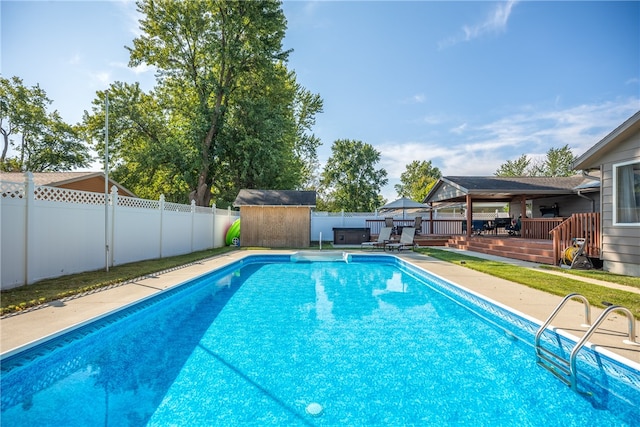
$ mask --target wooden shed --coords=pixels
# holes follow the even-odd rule
[[[275,190],[255,190],[243,189],[239,193],[233,205],[240,208],[241,233],[240,238],[241,245],[247,247],[251,246],[272,247],[305,248],[310,247],[311,221],[311,210],[316,204],[316,191]]]

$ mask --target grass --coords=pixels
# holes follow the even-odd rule
[[[638,277],[619,275],[599,270],[571,270],[549,265],[540,266],[541,269],[555,271],[560,271],[566,274],[595,279],[618,284],[631,287],[640,288],[640,278]]]
[[[568,277],[560,276],[496,261],[483,259],[454,252],[428,248],[420,248],[417,252],[445,261],[458,264],[464,263],[465,267],[520,284],[552,294],[562,296],[576,292],[585,296],[593,307],[605,307],[604,301],[625,307],[630,310],[636,319],[640,319],[640,294],[589,283]],[[640,288],[640,278],[612,274],[600,271],[587,271],[563,270],[557,269],[572,275],[591,278],[632,287]]]
[[[48,302],[83,293],[177,267],[231,251],[236,248],[224,247],[183,255],[159,259],[136,262],[110,268],[108,272],[101,270],[70,275],[40,281],[36,283],[7,290],[0,292],[0,315],[16,312]]]
[[[1,315],[24,310],[30,307],[152,274],[228,252],[236,249],[226,247],[168,258],[144,261],[113,267],[107,273],[103,270],[77,274],[44,280],[34,284],[0,292]],[[487,274],[560,296],[575,292],[584,295],[593,306],[604,307],[603,301],[627,307],[636,318],[640,318],[640,294],[587,283],[579,280],[494,261],[474,257],[454,252],[428,248],[419,248],[418,252],[449,262],[459,264],[464,261],[464,266]],[[640,278],[616,275],[600,271],[563,270],[554,268],[568,274],[586,277],[632,287],[640,288]],[[323,243],[323,248],[330,249],[332,245]],[[544,269],[555,269],[550,265]]]

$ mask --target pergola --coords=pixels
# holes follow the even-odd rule
[[[593,178],[579,175],[568,177],[510,177],[482,176],[449,176],[440,178],[425,198],[422,203],[434,207],[455,203],[465,203],[467,207],[466,212],[466,218],[467,224],[471,224],[473,211],[472,207],[474,202],[500,202],[511,203],[519,199],[521,206],[521,212],[526,212],[526,201],[532,199],[568,195],[576,195],[576,188],[584,186],[586,182],[594,182]],[[467,227],[467,236],[471,236],[472,231],[471,227]]]

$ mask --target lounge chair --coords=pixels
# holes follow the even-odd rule
[[[385,217],[385,227],[391,227],[392,229],[392,234],[397,234],[397,229],[394,224],[393,218],[391,217]]]
[[[387,243],[384,247],[385,250],[389,249],[391,252],[395,249],[399,251],[407,247],[411,247],[413,249],[415,246],[414,240],[415,232],[415,227],[404,227],[402,233],[399,243]]]
[[[414,223],[414,227],[416,231],[416,235],[417,235],[421,234],[422,224],[422,217],[415,217]]]
[[[392,229],[391,227],[384,227],[380,230],[377,241],[364,242],[361,244],[361,248],[372,247],[370,248],[384,247],[390,240]]]

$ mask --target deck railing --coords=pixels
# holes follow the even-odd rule
[[[522,238],[544,240],[552,240],[552,236],[548,233],[563,222],[566,218],[558,217],[553,217],[551,218],[525,218],[521,219],[521,231],[520,233]]]
[[[462,220],[456,219],[437,219],[431,220],[423,218],[419,232],[420,234],[439,235],[454,235],[462,233]],[[374,220],[368,218],[365,222],[365,227],[370,228],[371,235],[378,235],[380,231],[385,225],[385,219]],[[393,223],[395,227],[413,227],[415,223],[414,219],[406,219],[402,220],[394,219]]]
[[[598,258],[600,254],[600,213],[580,213],[573,215],[550,231],[553,240],[554,256],[556,260],[560,260],[563,252],[566,248],[572,246],[574,238],[586,238],[584,248],[585,254],[590,257]]]

